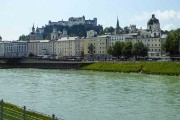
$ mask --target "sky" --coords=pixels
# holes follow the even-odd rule
[[[0,0],[0,36],[2,36],[3,40],[8,40],[10,41],[18,39],[20,35],[24,34],[26,35],[30,33],[34,22],[35,27],[41,27],[48,23],[49,20],[53,21],[57,21],[62,20],[67,21],[69,17],[82,17],[83,15],[88,19],[93,19],[95,16],[98,20],[98,24],[102,24],[104,28],[109,26],[116,27],[117,17],[119,18],[120,25],[123,29],[125,26],[129,26],[134,23],[139,29],[141,27],[145,29],[147,26],[147,21],[151,18],[152,14],[155,14],[157,19],[159,19],[162,30],[170,30],[180,28],[180,6],[179,8],[180,0]]]

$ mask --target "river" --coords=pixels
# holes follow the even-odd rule
[[[83,71],[69,70],[58,70],[36,69],[0,69],[0,99],[4,99],[4,101],[15,104],[19,106],[23,106],[26,105],[29,109],[41,112],[50,115],[54,114],[57,116],[66,120],[180,120],[180,76],[160,76],[154,75],[132,74],[119,73],[103,72]]]

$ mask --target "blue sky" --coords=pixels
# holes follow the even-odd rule
[[[128,26],[131,24],[135,24],[139,29],[139,27],[146,28],[147,21],[150,19],[153,12],[159,20],[161,25],[161,29],[166,29],[168,30],[178,28],[180,27],[180,6],[179,8],[180,0],[0,0],[0,10],[0,34],[4,40],[17,40],[20,35],[25,34],[29,34],[30,31],[33,24],[34,23],[36,27],[40,27],[48,23],[49,20],[53,21],[66,20],[70,17],[79,17],[85,15],[86,19],[91,19],[97,16],[98,20],[98,24],[104,25],[102,27],[107,27],[111,26],[115,27],[117,18],[118,15],[121,27]]]

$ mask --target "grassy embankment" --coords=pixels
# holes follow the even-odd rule
[[[167,75],[180,75],[180,63],[172,62],[99,62],[92,64],[81,68],[81,70],[87,70],[102,71],[119,72],[123,72],[128,73],[132,72],[137,73],[142,72],[140,73],[150,74]]]
[[[3,102],[3,119],[11,120],[22,119],[23,119],[23,115],[24,111],[23,109],[15,105],[8,103]],[[26,110],[26,120],[52,120],[52,117],[51,117],[47,115],[45,115],[38,113]],[[57,118],[54,119],[57,120]]]

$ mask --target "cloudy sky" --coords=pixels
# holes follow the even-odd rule
[[[97,16],[98,20],[98,24],[104,25],[102,27],[107,27],[111,26],[115,27],[116,25],[117,15],[120,22],[120,27],[129,26],[130,24],[134,24],[138,27],[146,28],[147,21],[150,19],[152,14],[155,14],[160,21],[161,29],[166,30],[176,29],[180,27],[180,6],[179,8],[180,0],[0,0],[0,34],[4,40],[17,40],[20,35],[25,34],[29,34],[30,31],[33,24],[34,23],[36,27],[40,27],[48,23],[49,20],[53,21],[66,20],[70,17],[79,17],[85,15],[86,19],[91,19]]]

